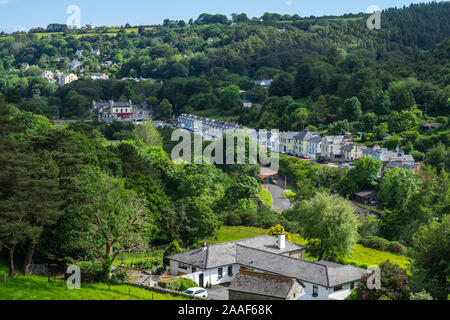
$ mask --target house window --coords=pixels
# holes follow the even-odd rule
[[[195,273],[196,271],[196,267],[192,267],[192,273]]]
[[[317,297],[318,295],[318,286],[315,286],[314,284],[313,289],[313,297]]]
[[[334,292],[339,291],[343,289],[342,285],[334,287]]]
[[[355,284],[353,281],[350,285],[350,289],[353,290],[355,288]]]
[[[221,267],[219,268],[218,269],[218,277],[220,280],[223,276],[223,268]]]
[[[232,266],[229,266],[228,269],[228,276],[231,276],[229,277],[233,276],[233,270]]]
[[[179,268],[182,269],[188,270],[187,269],[187,265],[185,265],[185,264],[180,262],[179,264]]]

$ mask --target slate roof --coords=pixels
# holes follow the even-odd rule
[[[311,262],[281,255],[267,252],[238,245],[236,252],[237,260],[239,264],[252,268],[289,277],[294,277],[299,280],[320,285],[326,287],[333,287],[342,284],[347,283],[361,279],[362,275],[366,273],[366,269],[357,268],[353,266],[347,266],[341,265],[329,266],[320,262]]]
[[[313,143],[320,144],[322,141],[322,137],[320,136],[316,136],[312,138],[309,140],[312,144]]]
[[[287,139],[293,139],[300,133],[298,132],[286,132],[284,133]]]
[[[297,280],[292,277],[288,277],[241,270],[236,276],[228,288],[228,290],[260,295],[282,298],[287,298],[294,286]]]
[[[392,169],[397,168],[410,169],[414,169],[414,166],[409,164],[405,164],[401,162],[393,161],[394,162],[390,162],[386,163],[385,167],[388,168]]]
[[[304,249],[305,247],[286,241],[286,249],[280,250],[277,245],[278,239],[269,235],[263,235],[257,237],[211,245],[204,248],[196,249],[167,257],[172,260],[177,261],[204,269],[209,269],[227,265],[236,264],[270,273],[287,277],[292,277],[302,281],[312,283],[326,287],[330,287],[359,280],[366,271],[365,269],[323,262],[311,262],[290,257],[283,255],[293,251]]]
[[[285,249],[280,250],[278,247],[278,238],[268,235],[262,235],[256,237],[228,242],[210,245],[205,248],[194,249],[183,253],[173,255],[168,257],[170,259],[201,268],[206,269],[237,263],[236,246],[240,245],[277,254],[287,253],[305,249],[306,247],[287,241],[286,240]]]

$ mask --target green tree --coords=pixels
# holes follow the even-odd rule
[[[162,138],[158,131],[155,127],[152,120],[147,120],[141,125],[136,125],[133,131],[133,135],[135,139],[140,140],[146,144],[148,146],[162,146]]]
[[[301,235],[307,239],[310,252],[320,260],[325,259],[335,260],[340,257],[344,257],[352,253],[353,245],[357,242],[358,235],[357,231],[358,225],[358,219],[351,205],[345,200],[337,196],[329,194],[325,192],[318,192],[312,199],[304,201],[296,210],[295,215],[296,219],[301,225]]]
[[[448,284],[448,280],[450,276],[450,215],[443,216],[441,223],[436,221],[429,225],[424,225],[414,237],[412,251],[412,270],[414,282],[418,289],[425,289],[432,294],[433,297],[443,300],[447,300],[449,293]]]
[[[163,256],[163,263],[165,267],[169,266],[170,261],[166,258],[169,256],[179,253],[183,252],[182,248],[180,246],[177,240],[173,240],[169,245],[164,251]]]
[[[351,121],[358,121],[362,115],[361,103],[357,97],[351,97],[353,98],[345,99],[344,103],[340,112],[342,117]]]
[[[230,86],[223,88],[220,94],[220,96],[219,105],[222,111],[230,110],[240,105],[239,99],[240,95],[240,90],[238,86],[234,85],[230,85]]]
[[[156,114],[158,119],[164,120],[168,120],[172,119],[173,112],[173,108],[171,103],[170,103],[168,99],[165,99],[161,101],[156,110]]]
[[[304,63],[298,67],[294,83],[293,96],[297,98],[305,98],[310,94],[314,87],[314,81],[312,73],[310,68],[308,64]]]
[[[419,189],[420,183],[420,178],[412,170],[406,169],[395,168],[385,173],[380,186],[380,190],[378,194],[379,199],[383,208],[399,209],[400,210],[406,208]]]
[[[375,181],[380,171],[382,164],[381,162],[372,158],[364,157],[354,165],[356,166],[349,171],[339,185],[339,191],[341,195],[346,196],[350,196],[359,191],[366,189],[370,189],[374,188],[376,184]]]
[[[102,259],[104,268],[105,278],[109,277],[112,264],[119,253],[145,248],[148,244],[148,230],[150,225],[147,211],[144,200],[138,197],[135,191],[125,189],[123,181],[108,176],[102,173],[97,168],[89,167],[81,182],[80,207],[81,220],[88,226],[88,231],[83,235],[84,241],[90,243],[97,256]]]

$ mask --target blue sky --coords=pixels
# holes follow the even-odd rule
[[[365,12],[370,5],[375,5],[383,9],[391,7],[400,7],[412,3],[425,2],[429,1],[394,0],[317,0],[313,1],[307,0],[227,0],[223,1],[211,0],[0,0],[0,31],[11,32],[39,26],[44,27],[51,23],[66,23],[69,16],[66,12],[69,5],[78,5],[81,10],[81,25],[90,24],[94,26],[119,26],[127,24],[136,25],[160,24],[166,18],[174,20],[196,18],[202,13],[222,13],[230,17],[231,13],[247,13],[249,17],[262,16],[264,12],[275,12],[283,14],[298,14],[302,16],[338,15],[346,13],[352,13]]]

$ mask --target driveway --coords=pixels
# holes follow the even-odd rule
[[[208,294],[208,298],[214,300],[229,300],[227,285],[218,285],[216,286],[211,287],[213,288],[207,289]]]
[[[292,208],[292,206],[289,200],[286,196],[283,195],[284,189],[280,184],[284,184],[284,179],[282,182],[280,177],[279,179],[278,177],[278,184],[267,184],[263,186],[271,193],[272,198],[273,210],[277,212],[277,213],[281,213],[286,210]]]

